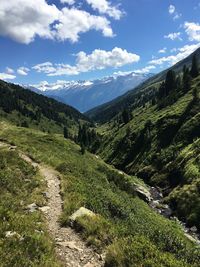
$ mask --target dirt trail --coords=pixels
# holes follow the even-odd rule
[[[48,199],[47,206],[41,207],[40,210],[43,211],[47,220],[49,232],[55,241],[56,247],[56,251],[59,258],[63,264],[63,266],[70,267],[99,267],[104,266],[104,262],[101,256],[95,252],[92,248],[88,247],[78,234],[70,227],[61,227],[58,221],[60,216],[62,212],[62,205],[63,203],[60,192],[60,182],[59,173],[50,167],[39,164],[35,162],[29,157],[21,152],[19,152],[20,157],[30,164],[34,167],[39,169],[41,175],[43,176],[47,183],[47,189],[46,196]],[[15,149],[16,147],[5,144],[0,142],[0,146],[7,146],[11,149]]]

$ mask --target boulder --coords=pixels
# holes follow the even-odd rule
[[[139,185],[135,185],[134,188],[135,191],[139,197],[143,200],[148,203],[152,201],[152,198],[150,192],[144,187]]]
[[[72,224],[72,226],[77,219],[78,218],[85,216],[95,216],[95,213],[84,207],[82,207],[80,208],[70,216],[69,221],[70,219],[70,224]]]

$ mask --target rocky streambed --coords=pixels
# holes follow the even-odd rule
[[[162,192],[159,188],[155,187],[151,187],[150,190],[151,199],[148,203],[150,207],[158,213],[171,220],[175,221],[179,224],[180,224],[184,232],[186,237],[192,241],[200,245],[200,233],[196,227],[197,226],[189,227],[186,225],[187,224],[181,221],[175,216],[173,211],[170,207],[169,205],[164,203],[164,198]]]

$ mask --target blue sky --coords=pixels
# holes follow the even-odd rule
[[[110,75],[114,73],[122,74],[131,71],[135,71],[139,73],[157,72],[175,63],[188,55],[200,46],[200,0],[177,0],[171,1],[163,0],[52,0],[0,0],[0,49],[1,53],[0,68],[0,78],[17,83],[32,84],[38,84],[44,81],[54,83],[59,80],[88,80]]]

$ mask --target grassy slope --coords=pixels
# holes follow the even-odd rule
[[[84,237],[88,242],[93,244],[100,248],[111,245],[109,248],[106,261],[107,266],[150,266],[154,267],[163,266],[193,266],[197,267],[199,263],[199,252],[195,249],[195,245],[186,238],[179,226],[174,222],[169,221],[157,214],[149,208],[147,204],[134,195],[129,194],[118,187],[118,182],[126,178],[130,181],[137,181],[137,178],[122,175],[93,155],[88,153],[81,155],[79,147],[70,141],[64,139],[58,135],[50,135],[34,130],[14,127],[1,122],[0,129],[0,137],[9,142],[14,143],[36,160],[49,164],[62,173],[62,189],[64,201],[64,210],[61,221],[64,225],[68,222],[68,217],[73,211],[82,206],[85,206],[100,215],[92,220],[84,218],[80,221],[79,230],[81,229]]]
[[[9,122],[11,122],[16,125],[28,127],[38,129],[42,131],[56,133],[60,133],[63,131],[63,127],[66,126],[70,134],[73,135],[77,130],[79,121],[88,121],[88,119],[78,111],[72,107],[69,106],[56,101],[23,88],[17,85],[5,82],[0,80],[0,117],[2,117]]]
[[[199,194],[197,182],[200,170],[198,140],[194,144],[193,142],[200,137],[200,110],[199,99],[193,104],[192,88],[188,93],[183,95],[173,104],[159,110],[156,105],[153,106],[149,104],[144,108],[140,107],[132,111],[133,118],[127,125],[121,125],[119,130],[112,121],[108,124],[103,124],[99,130],[104,136],[104,141],[99,150],[99,154],[108,162],[120,168],[124,169],[131,174],[136,174],[147,182],[164,188],[171,195],[167,199],[175,209],[180,218],[186,220],[190,226],[196,225],[200,229],[199,219],[200,217],[199,200]],[[145,124],[150,119],[152,123],[151,130],[148,137],[147,142],[139,142],[137,138],[143,131]],[[193,88],[197,88],[200,95],[200,76],[193,80]],[[193,145],[195,148],[196,153],[194,153]],[[187,198],[193,201],[186,201]],[[187,189],[188,193],[184,193]],[[193,188],[195,192],[192,194]]]
[[[182,71],[184,64],[188,67],[192,66],[191,65],[193,54],[195,53],[198,59],[200,59],[200,48],[197,49],[197,50],[186,58],[176,64],[170,68],[161,72],[161,73],[157,74],[138,86],[133,90],[131,90],[125,94],[109,102],[88,111],[85,114],[90,118],[97,122],[102,123],[109,121],[121,111],[128,106],[132,106],[136,98],[140,98],[142,94],[149,91],[153,87],[157,88],[159,83],[163,80],[164,80],[166,75],[167,71],[171,69],[175,71],[176,73],[180,73]]]
[[[60,266],[55,257],[53,246],[53,244],[48,235],[43,216],[39,211],[32,213],[28,213],[25,209],[27,205],[35,202],[39,205],[44,205],[45,201],[40,192],[45,191],[45,185],[38,173],[28,164],[21,159],[15,151],[10,151],[6,148],[0,147],[0,267],[17,267],[21,266],[26,267],[35,266],[46,267]],[[11,237],[6,237],[7,230],[16,233]]]

